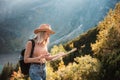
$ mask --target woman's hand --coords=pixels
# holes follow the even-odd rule
[[[37,57],[37,63],[46,63],[45,55],[40,55],[42,56]]]
[[[45,58],[41,58],[39,61],[39,63],[46,63],[46,59]]]

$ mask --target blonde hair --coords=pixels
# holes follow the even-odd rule
[[[49,38],[47,39],[45,39],[45,35],[46,31],[41,31],[42,32],[38,32],[36,35],[35,40],[37,44],[42,44],[47,45],[49,42]]]

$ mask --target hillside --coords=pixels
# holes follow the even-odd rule
[[[26,45],[24,45],[28,39],[33,37],[34,36],[33,31],[36,28],[41,24],[43,23],[47,23],[51,25],[52,29],[55,30],[56,34],[52,35],[51,39],[51,43],[52,45],[62,43],[70,40],[74,38],[80,34],[87,31],[88,30],[96,25],[99,21],[103,20],[104,17],[111,7],[113,9],[115,5],[119,0],[95,0],[89,1],[91,0],[62,0],[64,1],[56,0],[50,0],[52,1],[46,0],[34,0],[36,1],[30,0],[25,1],[19,0],[11,0],[13,1],[7,0],[0,0],[0,33],[1,31],[0,38],[0,54],[11,53],[16,53],[16,51],[18,52]],[[72,5],[68,5],[68,3],[70,4]]]
[[[47,67],[47,80],[120,80],[120,1],[119,4],[118,2],[113,10],[111,9],[103,20],[98,23],[96,27],[90,30],[76,38],[64,44],[54,45],[51,51],[52,54],[56,54],[57,52],[64,51],[68,51],[76,47],[78,49],[77,51],[72,53],[64,58],[54,62],[55,61],[50,62],[53,64],[51,66],[48,62]],[[15,68],[14,72],[13,69],[12,65],[8,64],[8,68],[7,65],[4,67],[3,72],[0,79],[4,79],[10,77],[11,77],[12,80],[16,79],[17,80],[25,78],[23,77],[25,76],[21,75],[20,69],[17,68],[18,71],[17,72]],[[4,75],[5,71],[11,74],[12,74],[12,76]],[[57,70],[56,68],[57,66]],[[55,66],[52,66],[53,65]],[[7,70],[9,71],[6,71]],[[8,77],[5,77],[6,76]]]
[[[96,39],[97,39],[97,35],[99,31],[97,27],[93,28],[89,30],[83,34],[82,34],[78,37],[64,44],[63,45],[66,51],[67,50],[68,51],[72,49],[73,48],[77,48],[77,50],[74,54],[70,54],[70,55],[64,58],[64,62],[68,61],[72,62],[70,61],[74,61],[74,58],[81,55],[84,55],[88,54],[93,55],[93,53],[91,47],[91,43],[95,43]]]

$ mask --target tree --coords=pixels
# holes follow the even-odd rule
[[[91,44],[92,48],[93,51],[96,57],[100,60],[102,64],[101,75],[101,80],[120,80],[120,66],[119,68],[120,62],[120,30],[119,32],[120,28],[120,3],[119,3],[117,4],[116,5],[116,6],[114,10],[110,10],[110,11],[103,21],[98,24],[98,29],[100,30],[95,44]]]

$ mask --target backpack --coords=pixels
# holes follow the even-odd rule
[[[24,57],[25,49],[24,49],[21,51],[20,58],[19,62],[22,74],[27,75],[29,75],[29,71],[30,65],[32,63],[24,63]],[[30,57],[32,57],[34,49],[35,43],[33,39],[32,39],[28,41],[32,41],[32,47],[30,55]]]

